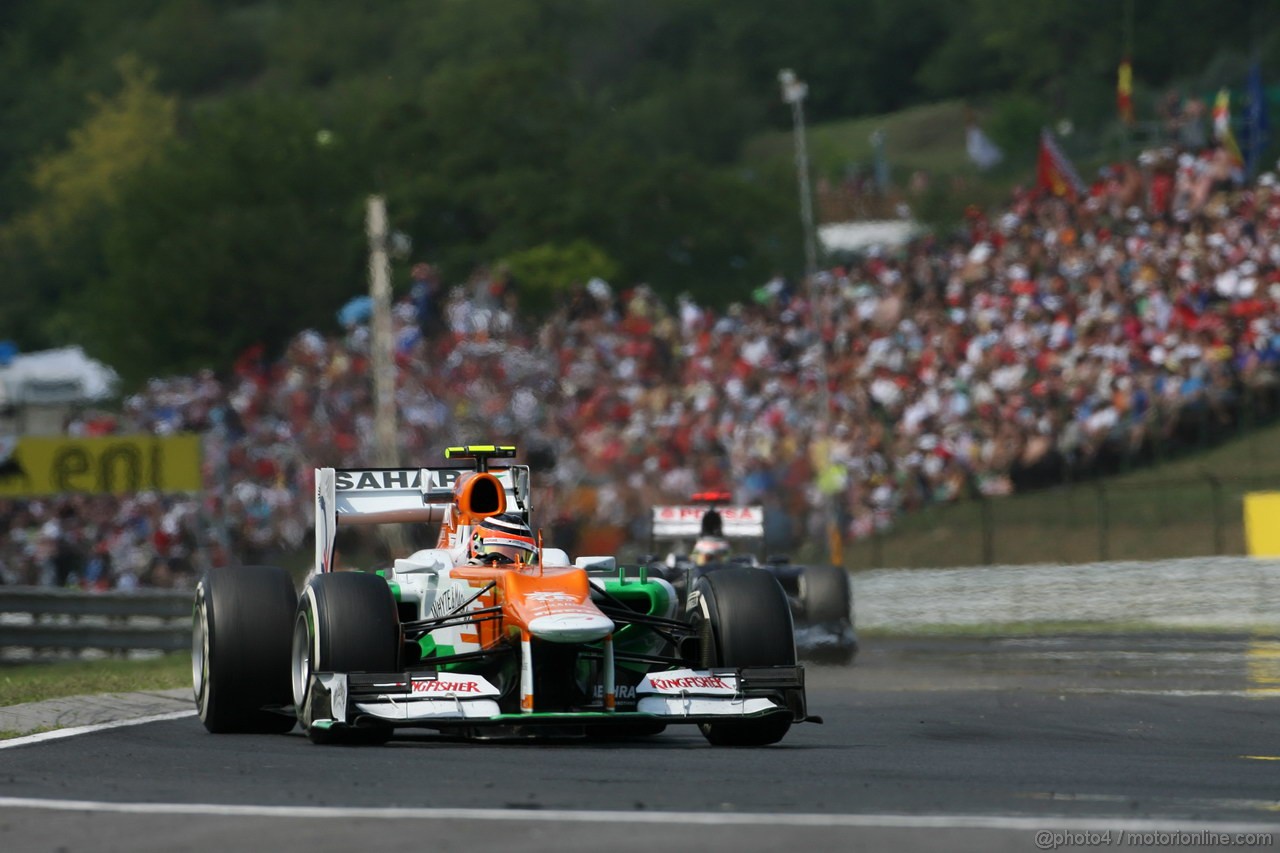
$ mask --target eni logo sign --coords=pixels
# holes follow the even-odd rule
[[[195,435],[169,436],[117,436],[92,438],[30,437],[17,439],[0,466],[0,497],[48,496],[67,493],[124,494],[141,491],[196,492],[202,488],[200,438]]]

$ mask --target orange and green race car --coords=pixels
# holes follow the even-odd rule
[[[315,743],[382,743],[399,728],[416,727],[475,737],[653,735],[673,724],[695,724],[712,745],[764,745],[782,740],[794,722],[821,721],[807,712],[803,668],[797,664],[791,612],[786,595],[772,574],[751,568],[726,569],[700,577],[684,597],[644,568],[619,568],[613,557],[583,556],[574,561],[532,531],[528,466],[500,463],[515,458],[514,446],[474,445],[448,449],[449,467],[412,469],[317,469],[315,565],[300,595],[286,571],[272,566],[211,569],[196,588],[193,627],[193,675],[198,713],[209,732],[288,732],[299,723]],[[395,523],[439,524],[439,542],[376,571],[335,571],[335,542],[341,526]]]

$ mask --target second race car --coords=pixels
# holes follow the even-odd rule
[[[817,662],[848,664],[856,657],[858,643],[853,620],[853,590],[848,572],[836,565],[792,563],[788,556],[758,554],[764,540],[765,507],[732,505],[729,494],[721,492],[696,493],[691,504],[652,507],[650,535],[650,556],[643,561],[651,571],[668,580],[680,595],[693,588],[701,577],[730,568],[749,566],[765,570],[775,578],[786,593],[793,617],[797,649],[803,658]],[[664,558],[654,553],[660,543],[670,549]]]

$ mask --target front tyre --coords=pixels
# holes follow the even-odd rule
[[[796,658],[793,624],[786,594],[771,573],[757,568],[729,568],[703,575],[694,585],[700,597],[692,618],[701,631],[702,664],[704,668],[721,667],[795,666]],[[703,735],[712,745],[755,746],[777,743],[788,733],[792,721],[789,715],[776,714],[759,718],[699,723]]]
[[[402,635],[395,600],[386,581],[377,575],[354,572],[320,573],[308,584],[299,601],[293,630],[291,678],[294,703],[302,716],[314,672],[398,672]],[[303,716],[303,722],[311,741],[318,743],[367,744],[384,742],[391,736],[392,727],[377,723],[361,728],[322,728],[314,726]]]
[[[211,568],[196,587],[193,612],[192,657],[193,688],[200,719],[210,733],[282,733],[290,731],[296,722],[285,710],[291,701],[289,684],[291,636],[290,629],[298,598],[291,577],[282,568],[257,566]]]

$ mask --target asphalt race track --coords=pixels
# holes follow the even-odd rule
[[[193,716],[0,749],[0,850],[125,851],[304,849],[312,851],[369,849],[482,850],[504,847],[564,851],[609,849],[736,850],[1027,850],[1086,845],[1222,849],[1221,836],[1270,833],[1256,849],[1273,849],[1280,834],[1280,641],[1246,636],[1184,635],[1067,638],[868,640],[856,666],[809,670],[811,708],[826,724],[797,726],[780,746],[756,749],[711,749],[695,730],[674,727],[658,737],[617,742],[466,743],[430,734],[411,734],[381,748],[314,747],[304,736],[211,736]]]

